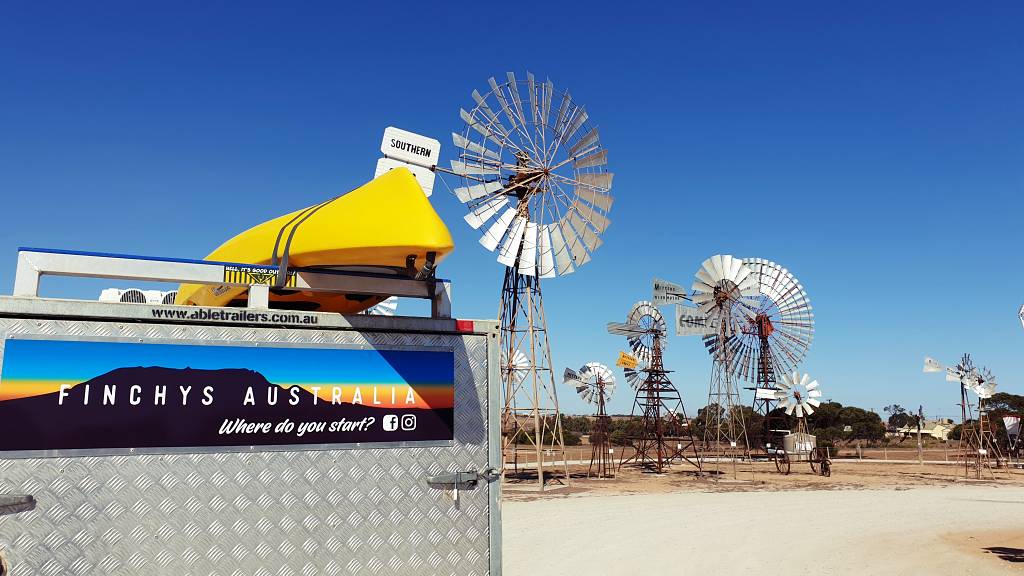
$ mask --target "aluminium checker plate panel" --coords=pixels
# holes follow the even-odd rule
[[[38,503],[34,511],[0,517],[0,547],[14,574],[65,575],[194,574],[292,576],[351,574],[444,574],[479,575],[500,573],[499,484],[482,482],[477,489],[460,491],[456,503],[451,491],[428,487],[425,477],[500,464],[495,414],[497,389],[496,338],[489,334],[416,333],[202,325],[176,325],[66,319],[0,318],[0,339],[43,337],[128,340],[151,342],[201,341],[352,346],[442,348],[455,349],[455,439],[451,446],[261,451],[238,451],[33,458],[0,458],[0,493],[32,494]]]

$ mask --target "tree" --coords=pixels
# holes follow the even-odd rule
[[[884,408],[884,411],[889,414],[888,423],[890,430],[895,430],[910,425],[912,418],[905,408],[897,404],[892,404]]]

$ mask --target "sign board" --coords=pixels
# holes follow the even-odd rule
[[[10,339],[5,341],[0,387],[0,451],[108,450],[130,448],[186,448],[252,446],[286,446],[453,441],[454,379],[454,352],[447,350],[376,349],[166,344],[113,341]]]
[[[680,285],[663,280],[655,278],[653,282],[653,304],[656,306],[661,306],[673,304],[681,302],[687,298],[687,291]]]
[[[676,332],[678,336],[701,335],[706,335],[712,331],[707,324],[707,318],[698,308],[686,306],[678,305],[675,307],[676,313]]]
[[[634,369],[638,366],[638,359],[631,355],[620,351],[618,358],[616,362],[616,365],[623,368]]]
[[[441,146],[438,140],[423,136],[393,127],[389,127],[385,130],[381,146],[381,152],[388,158],[423,167],[430,168],[437,165]]]
[[[435,178],[435,173],[427,168],[387,158],[380,158],[377,163],[374,178],[396,168],[406,168],[410,170],[423,190],[426,196],[431,196]]]

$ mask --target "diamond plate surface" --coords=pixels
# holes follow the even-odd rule
[[[0,546],[16,574],[69,575],[185,574],[287,576],[358,574],[489,574],[490,548],[488,489],[460,491],[457,507],[448,492],[427,487],[426,476],[488,466],[487,421],[487,339],[483,336],[375,333],[345,331],[166,325],[0,318],[0,335],[139,339],[336,345],[449,347],[456,351],[455,438],[454,447],[112,456],[61,458],[0,459],[0,493],[28,493],[37,497],[37,510],[0,518]]]

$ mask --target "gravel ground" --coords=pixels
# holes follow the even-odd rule
[[[504,572],[507,576],[560,574],[631,575],[665,574],[686,575],[926,575],[930,576],[1024,574],[1024,488],[1016,486],[958,484],[894,490],[805,490],[612,494],[598,492],[507,501],[503,503]],[[756,534],[777,527],[774,536]]]

